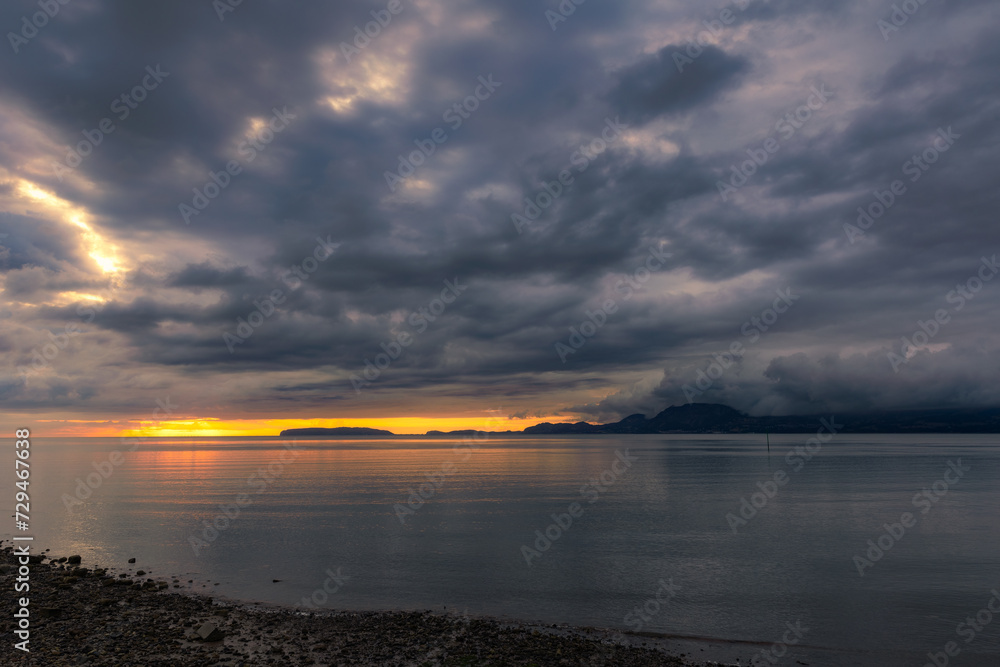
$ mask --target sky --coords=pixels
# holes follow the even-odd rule
[[[1000,405],[998,230],[1000,7],[996,2],[767,0],[701,3],[633,0],[570,2],[399,0],[343,3],[207,0],[149,3],[103,0],[15,0],[0,7],[0,308],[0,427],[32,428],[35,435],[264,434],[295,426],[369,425],[401,432],[466,428],[516,430],[541,421],[609,421],[691,402],[724,403],[757,416]]]

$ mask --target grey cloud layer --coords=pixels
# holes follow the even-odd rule
[[[46,168],[29,175],[37,185],[90,212],[94,227],[120,247],[129,271],[114,285],[94,267],[77,229],[14,204],[0,221],[4,291],[2,394],[6,405],[27,412],[70,406],[111,414],[132,409],[144,397],[197,384],[213,388],[217,410],[351,410],[352,401],[436,411],[470,395],[519,409],[608,418],[684,402],[683,385],[741,334],[740,325],[769,304],[774,290],[791,286],[802,298],[703,398],[758,412],[995,403],[997,285],[987,284],[933,341],[896,374],[885,357],[987,256],[1000,251],[996,221],[998,156],[996,72],[1000,54],[989,4],[925,6],[886,42],[874,23],[890,10],[878,2],[820,3],[753,2],[681,72],[673,59],[720,11],[641,2],[582,5],[555,33],[534,4],[410,2],[350,64],[339,48],[386,3],[288,8],[280,3],[244,3],[220,21],[208,1],[144,7],[122,1],[73,0],[26,46],[0,58],[7,119],[0,128],[0,163],[11,179],[32,159],[59,160],[106,116],[117,126],[68,178]],[[348,380],[440,292],[442,281],[457,278],[470,285],[359,398]],[[724,203],[717,188],[775,129],[821,83],[833,96]],[[17,373],[47,334],[82,317],[57,294],[103,292],[112,298],[44,373],[23,381]],[[382,176],[439,126],[450,138],[393,194]],[[563,365],[553,346],[609,297],[621,308]],[[567,168],[575,181],[519,236],[509,218]],[[232,354],[221,337],[276,288],[287,298]],[[250,161],[239,145],[254,134],[250,122],[285,106],[298,116]],[[188,226],[177,210],[233,159],[244,168]],[[896,179],[908,190],[853,244],[843,229]],[[672,253],[671,263],[628,299],[616,285],[659,243]],[[913,182],[902,165],[931,145],[936,129],[950,127],[961,137]],[[170,75],[122,120],[110,105],[158,64]],[[503,84],[454,130],[442,116],[490,74]],[[630,127],[625,137],[583,164],[572,157],[615,116]],[[340,245],[296,288],[288,273],[309,256],[318,236]],[[25,118],[40,126],[59,149],[42,154],[17,140]],[[0,28],[13,29],[36,4],[13,1],[0,10]],[[13,179],[0,191],[10,203]]]

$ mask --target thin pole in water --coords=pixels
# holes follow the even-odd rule
[[[769,433],[766,432],[767,446],[767,451],[769,455]]]

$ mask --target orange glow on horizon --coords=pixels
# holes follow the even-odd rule
[[[283,429],[319,427],[327,428],[346,427],[366,427],[387,430],[397,435],[423,434],[430,430],[447,431],[471,429],[489,431],[517,431],[545,421],[556,422],[566,421],[565,417],[556,416],[530,419],[510,419],[481,415],[470,417],[423,417],[323,419],[284,419],[232,420],[209,418],[194,418],[157,421],[128,419],[113,421],[65,420],[38,420],[37,437],[229,437],[278,436]]]

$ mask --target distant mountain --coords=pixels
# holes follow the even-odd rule
[[[525,434],[570,434],[675,433],[752,432],[756,430],[751,427],[752,418],[727,406],[715,404],[691,404],[665,409],[650,420],[641,414],[633,414],[618,422],[596,425],[583,422],[561,424],[543,423],[524,429]]]
[[[287,429],[280,432],[280,436],[391,436],[396,434],[389,431],[364,427],[345,427],[329,428],[314,427],[308,428]]]
[[[464,436],[474,436],[480,434],[503,435],[516,433],[520,433],[520,431],[514,431],[494,432],[470,429],[459,430],[444,432],[436,430],[429,431],[424,435],[431,436],[451,436],[455,437]]]
[[[696,403],[666,408],[649,420],[640,414],[634,414],[618,422],[606,424],[590,424],[586,422],[555,424],[545,422],[525,429],[524,434],[541,434],[712,433],[805,433],[817,431],[821,417],[829,420],[833,415],[837,423],[845,425],[840,433],[1000,433],[1000,408],[914,410],[856,414],[836,414],[798,415],[775,417],[753,417],[725,405]]]
[[[614,425],[595,425],[584,422],[555,424],[547,422],[543,422],[534,426],[524,429],[523,433],[536,434],[594,434],[614,431],[601,430]]]
[[[524,429],[523,433],[531,435],[628,434],[765,433],[814,433],[820,426],[820,419],[834,419],[837,424],[844,424],[839,433],[1000,433],[1000,408],[914,410],[848,414],[830,414],[753,417],[722,404],[697,403],[669,407],[648,420],[643,414],[633,414],[617,422],[605,424],[575,423],[541,423]],[[361,427],[339,427],[335,428],[303,428],[282,430],[280,436],[395,436],[391,431]],[[504,435],[522,433],[513,431],[491,432],[464,430],[446,432],[428,431],[425,436],[471,436],[481,433]]]

